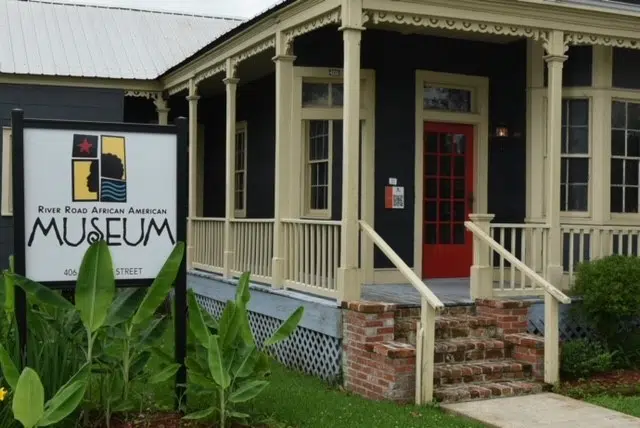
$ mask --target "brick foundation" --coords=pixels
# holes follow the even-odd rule
[[[343,302],[344,315],[343,322],[343,364],[345,389],[371,399],[409,402],[415,397],[415,347],[394,341],[395,315],[396,306],[379,302]]]
[[[528,329],[528,317],[530,302],[522,301],[476,299],[476,310],[478,315],[489,316],[496,319],[497,334],[498,338],[508,334],[515,334],[526,333]]]
[[[509,334],[504,337],[505,342],[510,347],[509,351],[513,359],[532,364],[532,373],[535,380],[540,381],[544,381],[544,337],[536,336],[525,333],[519,334]]]

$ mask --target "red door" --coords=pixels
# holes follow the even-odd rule
[[[467,125],[427,122],[424,127],[423,192],[423,278],[450,278],[469,277],[472,260],[472,235],[463,227],[472,209],[473,187],[473,125]]]

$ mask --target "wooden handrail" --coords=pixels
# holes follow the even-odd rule
[[[561,303],[566,304],[571,303],[571,299],[545,279],[526,265],[515,256],[507,250],[479,227],[471,221],[467,221],[464,223],[466,228],[483,241],[491,248],[498,253],[505,259],[522,272],[533,281],[541,285],[545,290],[548,293]]]
[[[443,309],[444,305],[427,286],[399,256],[369,224],[362,220],[359,221],[361,229],[366,232],[376,245],[389,259],[410,283],[416,289],[432,308],[437,309]]]
[[[191,217],[188,219],[195,221],[214,222],[224,222],[225,220],[225,218],[212,217]]]
[[[281,220],[283,223],[296,224],[322,225],[341,226],[341,221],[332,220],[314,219],[299,219],[285,218]]]

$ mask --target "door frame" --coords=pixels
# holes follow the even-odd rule
[[[414,272],[422,279],[423,235],[423,188],[424,122],[440,122],[473,125],[474,129],[473,162],[473,185],[475,198],[471,208],[471,213],[487,213],[488,157],[489,127],[489,77],[416,70],[415,88],[415,157],[414,228]],[[431,110],[423,110],[423,94],[425,82],[437,86],[450,87],[471,90],[471,113],[465,113]]]

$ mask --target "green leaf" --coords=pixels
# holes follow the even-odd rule
[[[63,386],[55,395],[52,399],[47,402],[44,414],[38,423],[38,426],[48,426],[56,423],[62,420],[74,412],[84,397],[87,387],[87,380],[78,380],[70,384]]]
[[[210,333],[207,328],[203,315],[203,311],[197,301],[193,290],[189,288],[188,293],[189,325],[190,330],[196,338],[203,346],[208,347]]]
[[[271,346],[284,340],[288,338],[293,332],[297,327],[303,315],[304,311],[304,307],[300,305],[294,312],[278,329],[264,344],[265,347]]]
[[[20,275],[13,273],[5,273],[5,277],[10,278],[10,283],[13,283],[21,288],[36,302],[41,304],[66,310],[73,309],[73,305],[58,292]]]
[[[242,378],[250,376],[252,374],[258,360],[259,354],[257,350],[255,345],[251,345],[241,350],[239,357],[235,360],[232,366],[232,373],[235,378]]]
[[[14,257],[9,255],[9,271],[5,270],[3,275],[4,279],[4,308],[7,313],[13,314],[15,309],[15,284],[14,279],[5,275],[8,273],[14,273]]]
[[[143,346],[148,346],[152,345],[163,336],[169,325],[169,319],[165,318],[158,318],[153,320],[145,330],[141,334],[139,340],[139,344]]]
[[[134,380],[136,377],[142,373],[152,354],[148,351],[144,351],[134,357],[129,370],[129,375],[130,380]]]
[[[260,377],[265,378],[270,375],[270,364],[269,357],[265,354],[261,352],[257,352],[258,356],[255,365],[254,369],[254,373],[253,373],[255,377]]]
[[[175,362],[175,358],[170,355],[160,348],[159,347],[155,347],[152,349],[152,353],[157,357],[165,364],[171,364]]]
[[[200,420],[205,419],[213,415],[216,409],[215,407],[210,407],[210,408],[198,411],[186,415],[181,419],[194,420]]]
[[[229,395],[229,401],[233,403],[240,403],[245,402],[251,400],[261,393],[268,384],[268,381],[260,380],[252,380],[242,384],[234,391]]]
[[[250,272],[244,272],[240,277],[238,282],[238,286],[236,292],[236,304],[238,305],[242,304],[246,305],[249,301],[251,296],[250,295],[249,284],[250,286]]]
[[[209,337],[208,356],[208,362],[209,370],[213,379],[218,385],[224,389],[228,388],[231,380],[229,373],[224,370],[224,365],[222,357],[222,353],[219,345],[220,339],[216,334]]]
[[[0,342],[0,366],[2,370],[3,375],[12,390],[15,390],[18,382],[20,375],[16,366],[4,346]]]
[[[149,383],[154,384],[164,382],[168,380],[174,376],[177,372],[180,369],[181,365],[177,363],[168,366],[164,369],[157,373],[151,376],[148,380]]]
[[[229,348],[238,335],[239,329],[239,324],[236,317],[238,313],[235,302],[230,300],[227,303],[220,319],[219,326],[219,331],[221,346],[223,350]]]
[[[214,381],[199,373],[192,371],[188,372],[188,376],[191,382],[198,385],[208,389],[215,389],[218,387],[214,382]]]
[[[22,423],[25,428],[33,428],[42,417],[44,412],[44,390],[40,379],[37,373],[29,367],[25,367],[18,380],[13,397],[12,408],[15,419]]]
[[[250,417],[250,415],[248,414],[232,411],[227,413],[228,417],[234,418],[237,419],[246,419]]]
[[[75,293],[75,304],[80,314],[83,324],[88,331],[94,332],[102,326],[106,318],[115,293],[115,281],[112,260],[107,244],[103,239],[92,244],[85,253],[78,274]]]
[[[104,324],[106,326],[114,326],[122,323],[130,319],[138,307],[146,292],[144,288],[127,288],[118,292],[116,297],[110,309]]]
[[[139,324],[150,318],[155,312],[158,307],[165,299],[173,285],[180,268],[184,254],[184,242],[178,242],[169,256],[155,279],[148,289],[144,298],[132,320],[133,325]]]

